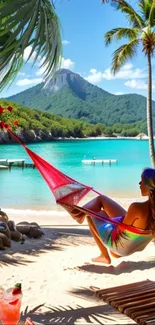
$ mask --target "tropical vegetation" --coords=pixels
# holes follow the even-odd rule
[[[150,155],[153,168],[155,165],[155,153],[153,135],[152,105],[152,65],[151,60],[155,52],[155,0],[139,0],[135,2],[135,7],[137,4],[137,11],[127,1],[123,0],[116,0],[117,4],[116,9],[120,11],[125,14],[128,22],[131,27],[121,27],[115,28],[109,31],[105,35],[105,44],[108,45],[115,39],[118,40],[126,39],[129,41],[122,45],[113,53],[112,68],[114,75],[128,60],[133,58],[137,52],[138,45],[141,45],[142,51],[146,57],[146,60],[148,68],[148,81],[147,104],[147,125],[149,140]]]
[[[44,140],[50,134],[49,140],[54,140],[60,137],[65,138],[75,137],[82,138],[86,137],[107,136],[135,136],[142,132],[145,132],[146,128],[146,122],[140,121],[135,123],[125,124],[118,123],[111,126],[106,126],[100,123],[93,125],[81,120],[81,121],[70,119],[65,118],[46,112],[42,112],[38,110],[33,109],[17,104],[4,100],[0,100],[0,106],[1,108],[10,106],[14,107],[12,111],[6,110],[1,115],[1,121],[8,123],[11,127],[13,131],[19,134],[23,131],[34,131],[37,136],[41,131],[44,136],[43,137]],[[18,126],[14,126],[14,121],[18,121]],[[0,133],[4,132],[1,129]]]
[[[61,56],[61,46],[60,27],[59,20],[55,12],[53,3],[49,0],[0,0],[0,20],[1,24],[0,29],[0,72],[1,76],[0,81],[0,90],[4,87],[9,85],[14,79],[24,63],[25,50],[27,50],[27,61],[31,59],[33,63],[40,62],[40,66],[44,68],[46,80],[59,65]]]

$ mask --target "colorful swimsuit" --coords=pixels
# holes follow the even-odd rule
[[[99,220],[95,218],[89,217],[87,217],[88,223],[93,236],[97,240],[95,241],[100,240],[100,244],[101,243],[110,250],[110,251],[119,256],[126,256],[131,254],[135,252],[135,251],[139,251],[143,250],[148,243],[152,240],[152,234],[150,234],[146,235],[133,233],[132,231],[124,229],[122,229],[121,224],[124,218],[124,216],[114,217],[115,220],[120,222],[120,225],[115,225],[109,222],[110,223],[102,221],[104,220]],[[101,249],[101,244],[100,247]]]

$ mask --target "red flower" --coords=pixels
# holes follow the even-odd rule
[[[0,122],[0,126],[3,130],[4,126],[4,122]]]
[[[10,110],[10,113],[13,109],[13,107],[12,106],[8,106],[7,108],[9,112]]]
[[[16,119],[15,121],[14,119],[13,124],[17,126],[18,125],[18,121]]]
[[[10,129],[10,125],[8,123],[4,123],[4,127],[7,129]]]
[[[5,108],[0,106],[0,114],[4,112]]]

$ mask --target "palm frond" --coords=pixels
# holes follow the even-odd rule
[[[150,11],[151,7],[151,1],[149,0],[139,0],[139,1],[138,5],[141,11],[142,16],[144,20],[146,22],[146,26],[148,24],[149,20]]]
[[[11,85],[19,71],[21,70],[23,64],[23,60],[22,57],[18,58],[16,58],[16,54],[13,58],[11,54],[10,56],[7,57],[5,62],[1,65],[1,57],[0,60],[0,70],[2,71],[1,73],[0,84],[0,88],[2,89],[7,85]],[[11,79],[10,77],[11,75]]]
[[[128,59],[132,59],[135,54],[136,54],[136,50],[138,45],[140,41],[139,39],[135,39],[130,42],[131,43],[125,44],[121,46],[113,53],[112,68],[113,69],[111,69],[114,74],[126,63]]]
[[[109,45],[114,38],[117,40],[119,40],[123,38],[128,38],[130,40],[134,39],[138,36],[139,32],[139,29],[137,28],[116,28],[109,31],[105,34],[105,44],[108,45]]]
[[[152,2],[149,14],[149,23],[151,27],[154,27],[155,25],[155,1],[152,1]]]
[[[7,71],[7,76],[0,81],[0,89],[6,86],[6,83],[11,82],[16,75],[18,70],[17,67],[21,66],[21,62],[24,63],[23,59],[25,50],[31,45],[31,50],[27,60],[32,59],[34,64],[39,57],[41,67],[42,63],[45,67],[45,77],[49,77],[52,72],[59,66],[62,50],[60,32],[60,25],[59,20],[50,1],[50,0],[7,0],[3,1],[0,1],[0,21],[2,22],[0,28],[0,70],[1,74],[5,75],[5,71]],[[14,61],[15,56],[19,61],[19,65],[15,66]],[[9,66],[5,65],[5,62],[8,62],[9,57]]]
[[[145,22],[142,18],[134,9],[129,3],[126,2],[128,1],[123,0],[119,0],[117,6],[117,10],[119,10],[124,13],[125,13],[127,18],[129,22],[132,26],[137,28],[141,28],[145,27]]]

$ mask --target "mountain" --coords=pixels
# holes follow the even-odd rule
[[[109,93],[102,89],[90,83],[79,75],[65,69],[62,69],[57,71],[53,77],[46,86],[42,83],[10,97],[8,99],[19,104],[43,111],[56,114],[63,117],[81,120],[94,124],[101,123],[105,124],[107,127],[117,123],[133,123],[139,121],[146,121],[146,97],[136,94],[116,95]],[[155,103],[153,100],[153,115],[155,118]]]

